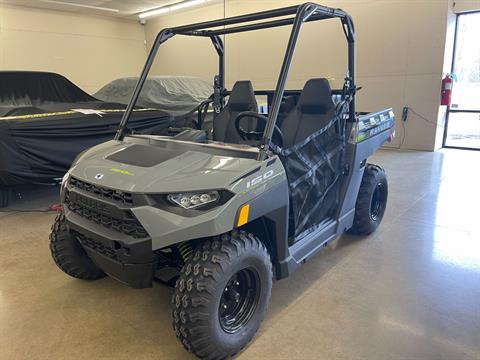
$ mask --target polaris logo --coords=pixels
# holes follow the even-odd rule
[[[99,180],[103,179],[104,175],[103,173],[100,173],[96,174],[94,178],[97,180]]]
[[[259,184],[264,181],[270,178],[274,175],[274,171],[272,170],[269,171],[260,176],[256,177],[253,179],[247,182],[247,189]]]

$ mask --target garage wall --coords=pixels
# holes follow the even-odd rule
[[[455,13],[460,13],[476,11],[480,11],[480,0],[455,0],[454,3],[453,9]]]
[[[146,48],[144,43],[145,35],[143,27],[136,22],[119,20],[103,17],[97,17],[3,5],[0,0],[0,70],[33,70],[58,72],[71,80],[86,91],[91,93],[96,91],[106,83],[118,77],[138,75],[145,60]]]
[[[345,9],[353,16],[357,31],[357,84],[363,87],[358,96],[358,110],[371,111],[392,105],[399,118],[396,141],[387,146],[421,150],[433,150],[441,145],[439,134],[443,133],[442,124],[438,125],[441,79],[443,75],[448,15],[453,5],[450,0],[419,0],[414,2],[401,0],[323,0],[322,4]],[[227,85],[236,79],[251,79],[257,89],[272,88],[276,80],[288,38],[288,28],[281,28],[255,32],[253,37],[243,34],[228,35],[226,39],[227,59]],[[338,21],[330,20],[321,24],[306,24],[289,81],[289,88],[300,88],[307,78],[320,75],[329,78],[338,87],[345,75],[346,46]],[[170,40],[160,52],[160,57],[155,68],[158,74],[189,74],[211,79],[216,69],[215,53],[208,40],[180,38]],[[226,7],[220,2],[149,20],[145,28],[148,48],[157,33],[161,28],[224,17],[224,13],[229,16],[301,3],[304,1],[284,0],[226,0]],[[404,104],[414,109],[403,128],[400,118]]]

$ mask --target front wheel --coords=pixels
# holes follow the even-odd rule
[[[50,248],[52,257],[56,265],[65,273],[75,278],[83,280],[95,280],[107,276],[102,270],[98,268],[88,256],[80,244],[70,232],[66,220],[64,213],[60,213],[55,220],[50,236]]]
[[[269,254],[263,243],[252,234],[241,231],[236,231],[204,241],[188,259],[182,269],[181,274],[176,284],[172,300],[173,310],[173,327],[177,337],[186,349],[203,359],[223,359],[235,355],[245,347],[256,333],[265,315],[271,293],[272,281],[272,266]]]
[[[375,231],[382,220],[386,209],[388,194],[388,185],[385,171],[380,166],[372,164],[367,164],[365,169],[356,203],[354,222],[350,232],[361,235],[367,235]]]

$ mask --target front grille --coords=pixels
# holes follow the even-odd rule
[[[72,187],[94,194],[103,198],[115,201],[125,205],[133,205],[132,193],[115,190],[110,189],[102,187],[89,183],[83,181],[73,177],[71,177],[69,183]]]
[[[91,249],[98,253],[99,253],[112,259],[121,262],[121,259],[119,258],[115,249],[100,242],[93,239],[87,237],[82,234],[81,234],[77,232],[74,233],[77,239],[82,245]]]
[[[124,218],[120,219],[109,215],[103,214],[98,211],[88,207],[80,203],[70,200],[69,192],[67,190],[65,198],[65,204],[70,211],[74,212],[82,217],[105,227],[135,238],[144,238],[148,237],[148,234],[139,221],[135,218],[131,212],[126,210],[121,212],[124,214]]]

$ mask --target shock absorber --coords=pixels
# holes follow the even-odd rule
[[[177,245],[177,248],[181,256],[183,261],[186,262],[187,260],[193,252],[193,250],[194,250],[192,245],[190,242],[186,241],[187,242],[183,242]]]

